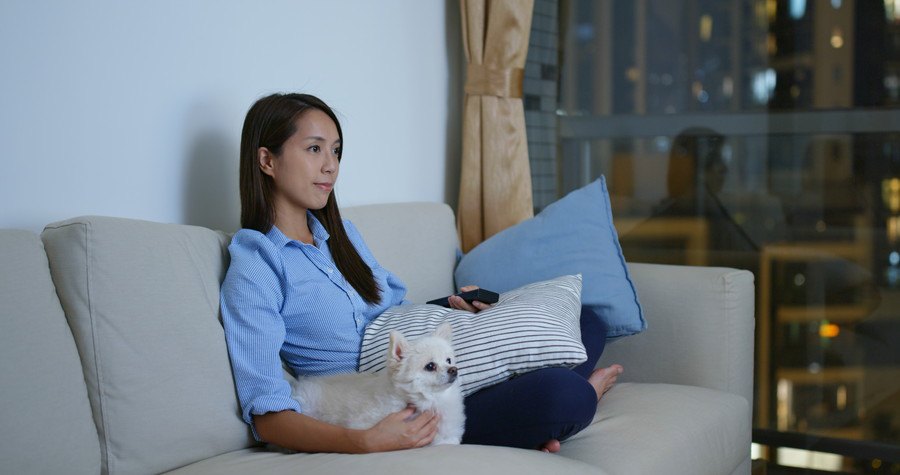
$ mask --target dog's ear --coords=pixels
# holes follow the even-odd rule
[[[434,333],[434,336],[444,339],[448,342],[452,343],[452,332],[453,334],[452,326],[449,322],[445,322],[438,326]]]
[[[408,343],[405,337],[400,333],[394,330],[392,330],[389,335],[390,339],[389,344],[388,361],[394,361],[398,362],[402,360],[407,350]]]

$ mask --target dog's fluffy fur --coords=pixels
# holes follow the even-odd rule
[[[445,322],[431,335],[410,342],[399,332],[391,331],[386,371],[374,374],[355,373],[321,377],[300,377],[293,385],[293,397],[299,402],[304,413],[316,419],[354,429],[368,429],[390,414],[412,405],[420,412],[432,410],[441,415],[437,434],[432,444],[459,444],[464,430],[464,408],[451,341],[452,328]]]

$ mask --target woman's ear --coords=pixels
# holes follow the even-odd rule
[[[257,152],[257,158],[258,164],[260,168],[263,173],[270,176],[274,176],[274,155],[265,147],[260,147]]]

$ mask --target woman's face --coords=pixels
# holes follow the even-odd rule
[[[724,187],[728,170],[727,167],[720,157],[712,161],[706,168],[706,187],[713,193],[720,193]]]
[[[317,109],[311,109],[296,119],[296,130],[283,145],[280,154],[276,155],[264,147],[259,149],[259,160],[262,171],[273,178],[276,215],[283,213],[302,212],[324,208],[338,176],[342,144],[335,124],[328,115]]]

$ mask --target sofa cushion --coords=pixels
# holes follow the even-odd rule
[[[549,455],[538,451],[473,445],[437,446],[414,450],[362,455],[316,454],[286,454],[255,449],[238,451],[195,463],[172,472],[181,475],[191,474],[300,473],[346,473],[389,474],[402,473],[457,474],[507,473],[512,474],[633,474],[714,475],[734,473],[750,452],[750,410],[745,398],[721,391],[680,385],[622,383],[613,387],[600,402],[593,423],[581,432],[563,442],[559,455]]]
[[[588,359],[580,334],[580,302],[581,276],[563,276],[551,280],[530,284],[502,294],[499,300],[492,308],[474,313],[429,304],[411,305],[390,308],[372,321],[366,328],[361,347],[359,370],[363,372],[376,372],[384,369],[390,331],[396,330],[413,339],[432,333],[442,322],[450,322],[453,328],[453,341],[463,394],[468,395],[488,386],[504,381],[518,374],[549,366],[574,366]]]
[[[38,235],[27,231],[0,230],[0,381],[4,382],[0,396],[0,418],[3,422],[3,429],[0,433],[0,459],[3,473],[100,473],[100,447],[92,416],[77,350],[51,280],[46,256]]]
[[[89,396],[103,451],[103,466],[110,473],[160,473],[198,460],[250,446],[253,442],[247,425],[241,421],[222,327],[219,319],[218,290],[228,262],[226,245],[229,236],[203,228],[114,218],[86,217],[49,225],[42,234],[54,280],[82,358]]]
[[[634,286],[631,281],[613,223],[605,177],[569,194],[548,206],[536,216],[504,230],[478,245],[461,259],[455,272],[456,284],[461,285],[475,285],[498,292],[503,292],[530,282],[570,274],[583,274],[582,303],[593,308],[607,326],[607,339],[636,334],[645,329],[646,325]]]
[[[746,399],[728,392],[684,385],[639,383],[619,383],[606,393],[599,403],[594,421],[590,426],[564,442],[559,455],[594,465],[612,473],[691,475],[716,475],[733,473],[748,457],[751,443],[750,406]]]
[[[195,463],[172,472],[172,475],[208,474],[213,475],[244,475],[250,473],[261,473],[269,475],[290,474],[355,474],[378,475],[418,474],[441,475],[484,475],[505,474],[528,475],[562,474],[569,475],[601,475],[615,473],[571,459],[537,451],[502,447],[471,445],[437,445],[418,449],[358,455],[320,453],[316,454],[299,453],[289,454],[252,449],[239,451]]]

